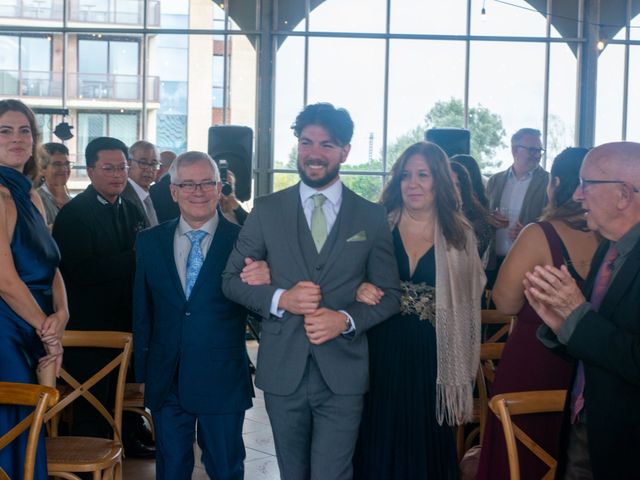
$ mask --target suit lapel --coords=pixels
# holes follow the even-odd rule
[[[299,183],[289,188],[281,198],[281,211],[280,218],[284,221],[281,223],[283,230],[284,236],[289,246],[291,257],[298,267],[298,269],[304,273],[305,278],[311,278],[303,255],[298,236],[298,208],[301,208]]]
[[[162,225],[160,228],[162,228],[161,233],[158,238],[160,256],[164,259],[165,265],[175,289],[179,294],[181,300],[185,301],[186,299],[182,285],[177,271],[174,253],[174,238],[179,219],[175,219]]]
[[[625,260],[624,263],[610,285],[603,299],[599,312],[606,317],[610,317],[613,311],[627,291],[630,285],[634,280],[638,274],[638,265],[640,265],[640,242],[638,242]]]

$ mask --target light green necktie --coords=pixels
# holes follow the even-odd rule
[[[313,194],[314,208],[311,217],[311,233],[318,253],[320,252],[327,238],[327,224],[325,215],[322,207],[326,199],[326,197],[322,194]]]

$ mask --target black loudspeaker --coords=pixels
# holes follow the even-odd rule
[[[469,130],[458,128],[433,128],[425,131],[425,139],[430,142],[434,143],[441,147],[446,153],[450,157],[457,154],[470,154],[470,134]]]
[[[235,186],[235,195],[241,201],[248,201],[251,197],[252,158],[253,138],[253,132],[251,128],[245,126],[225,125],[217,125],[209,128],[208,137],[208,153],[218,164],[220,160],[226,160],[228,163],[228,169],[232,171],[235,176],[236,181]]]

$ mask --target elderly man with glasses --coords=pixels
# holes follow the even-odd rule
[[[576,373],[566,406],[567,433],[564,437],[565,455],[560,459],[558,479],[624,479],[639,478],[637,455],[640,450],[640,165],[640,142],[615,142],[596,147],[587,154],[580,171],[581,181],[572,198],[582,204],[589,229],[596,231],[605,239],[594,255],[588,277],[581,291],[564,266],[560,269],[549,266],[539,266],[525,276],[525,293],[530,303],[545,323],[538,331],[538,336],[544,344],[576,359]]]
[[[149,190],[156,177],[156,173],[160,166],[159,159],[159,154],[155,145],[145,140],[140,140],[130,146],[128,156],[129,160],[128,181],[126,187],[122,193],[122,197],[134,204],[145,220],[145,227],[154,226],[158,224],[158,217]]]
[[[487,186],[487,195],[489,199],[493,222],[496,231],[487,268],[487,288],[492,287],[502,262],[522,228],[527,224],[537,220],[541,214],[547,202],[547,187],[549,175],[540,165],[541,156],[546,151],[542,147],[540,130],[531,128],[522,128],[511,137],[511,151],[514,160],[512,165],[506,170],[495,174],[489,179]]]

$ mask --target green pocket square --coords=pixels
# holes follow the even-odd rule
[[[347,239],[347,242],[356,242],[365,241],[367,240],[366,233],[364,230],[362,230]]]

